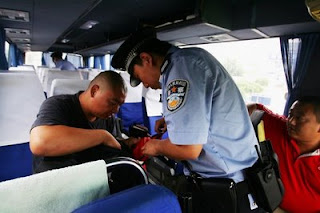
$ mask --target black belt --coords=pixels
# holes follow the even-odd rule
[[[247,196],[245,195],[249,194],[249,188],[248,184],[246,180],[244,180],[244,181],[236,183],[236,188],[237,196],[241,197],[243,196]]]

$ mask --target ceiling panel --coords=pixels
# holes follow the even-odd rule
[[[201,37],[214,35],[227,34],[241,40],[248,39],[263,38],[264,36],[251,29],[256,29],[270,37],[320,31],[320,24],[311,18],[303,1],[281,0],[263,0],[259,1],[245,0],[229,0],[223,1],[217,0],[99,0],[0,0],[0,8],[24,11],[29,13],[29,22],[0,20],[0,25],[5,28],[29,30],[30,34],[8,34],[9,39],[20,45],[20,47],[27,46],[35,51],[51,51],[58,50],[66,52],[76,52],[84,55],[111,53],[115,51],[121,42],[131,33],[146,26],[156,27],[158,37],[163,40],[169,41],[173,43],[194,44],[205,42]],[[97,25],[88,30],[79,29],[81,25],[90,20],[97,21]],[[69,42],[63,43],[64,38]]]

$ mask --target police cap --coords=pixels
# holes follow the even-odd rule
[[[125,41],[118,49],[115,53],[112,59],[111,64],[114,68],[125,71],[128,71],[130,75],[130,83],[132,87],[138,86],[141,82],[139,79],[135,78],[132,74],[132,70],[129,70],[130,65],[133,60],[139,53],[139,48],[148,41],[153,38],[156,38],[156,34],[154,30],[152,29],[147,29],[142,31],[138,31],[130,35]]]

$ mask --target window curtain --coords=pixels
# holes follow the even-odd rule
[[[1,26],[0,28],[0,70],[8,70],[8,64],[5,54],[5,40],[6,42],[5,32],[3,28]]]
[[[86,56],[83,56],[83,64],[84,66],[82,67],[86,68],[90,68],[89,63],[90,65],[90,57]]]
[[[14,44],[10,44],[9,49],[9,66],[12,67],[17,67],[19,65],[23,65],[23,54],[21,50],[17,48],[18,47]]]
[[[25,64],[25,59],[24,61],[25,57],[25,53],[18,49],[18,57],[17,55],[18,59],[18,65],[22,65]]]
[[[52,62],[51,54],[53,53],[49,52],[46,52],[42,53],[42,64],[43,66],[52,67],[50,68],[55,67],[55,65],[53,61]]]
[[[105,70],[106,69],[105,56],[95,56],[94,59],[94,68],[99,69]]]
[[[299,92],[309,64],[310,63],[310,59],[314,51],[319,38],[319,34],[305,34],[307,35],[288,36],[280,37],[280,41],[282,57],[285,75],[287,83],[288,91],[287,99],[284,111],[284,115],[287,116],[290,108],[293,103],[298,97],[300,95]]]
[[[47,66],[47,64],[45,58],[44,53],[42,53],[41,62],[42,62],[42,66]]]

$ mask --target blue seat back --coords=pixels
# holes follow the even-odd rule
[[[21,143],[23,144],[18,144],[5,146],[1,146],[0,149],[0,182],[16,178],[21,177],[27,176],[32,174],[32,154],[29,147],[29,143]]]
[[[118,114],[117,112],[117,117],[121,118],[122,124],[125,131],[125,132],[129,132],[129,127],[134,124],[144,124],[143,114],[144,112],[144,105],[142,101],[142,88],[143,88],[142,84],[136,87],[132,87],[130,84],[130,75],[126,72],[120,72],[119,74],[121,75],[125,82],[127,87],[127,96],[125,102],[120,108]]]
[[[166,188],[162,186],[158,185],[153,185],[150,184],[146,185],[140,185],[120,192],[109,196],[105,198],[93,202],[83,206],[75,210],[74,213],[102,213],[106,212],[129,213],[157,213],[161,212],[172,213],[180,213],[181,209],[178,201],[176,196],[173,192]]]

